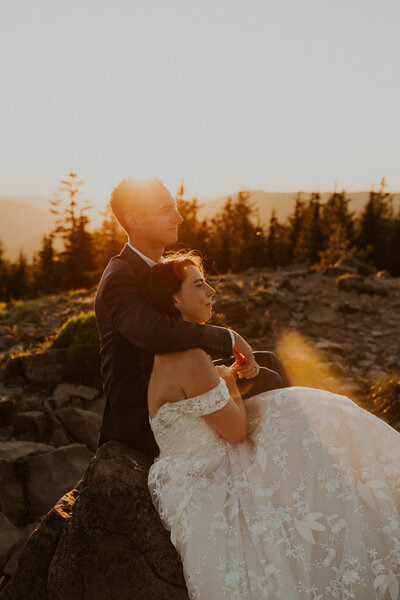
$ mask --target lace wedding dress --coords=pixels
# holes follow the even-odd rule
[[[312,388],[292,387],[269,391],[245,400],[249,417],[249,437],[242,443],[229,443],[200,417],[222,408],[230,398],[225,382],[222,378],[219,385],[200,396],[162,405],[150,423],[160,450],[160,455],[150,468],[148,483],[154,504],[182,559],[185,578],[191,600],[302,600],[355,599],[364,600],[399,599],[400,559],[400,433],[344,396]]]

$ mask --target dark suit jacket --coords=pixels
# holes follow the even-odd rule
[[[143,377],[143,356],[183,350],[195,347],[201,347],[209,354],[224,357],[232,356],[231,336],[228,330],[221,327],[184,322],[162,314],[145,302],[138,290],[138,276],[149,267],[145,261],[126,244],[121,253],[111,259],[102,276],[95,298],[95,312],[100,334],[100,347],[103,384],[106,401],[98,442],[98,447],[109,440],[118,440],[144,453],[152,458],[158,455],[159,451],[150,427],[147,403],[147,388],[148,378]]]

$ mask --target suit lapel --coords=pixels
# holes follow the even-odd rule
[[[121,253],[116,257],[127,262],[132,266],[134,270],[138,275],[144,271],[150,268],[148,264],[134,251],[126,243]]]

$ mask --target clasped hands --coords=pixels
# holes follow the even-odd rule
[[[235,343],[233,347],[233,354],[235,361],[230,368],[232,375],[240,379],[247,378],[253,378],[257,376],[259,372],[259,366],[256,361],[250,346],[240,335],[233,331],[235,339]]]

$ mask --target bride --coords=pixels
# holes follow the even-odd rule
[[[295,386],[264,392],[243,401],[237,388],[235,368],[215,365],[201,348],[155,355],[148,388],[150,424],[161,452],[149,470],[148,483],[153,502],[182,560],[185,579],[191,600],[256,600],[399,599],[400,572],[400,433],[346,397],[323,390]],[[211,317],[213,290],[205,281],[199,257],[183,256],[156,265],[144,274],[142,290],[148,301],[160,310],[178,318],[203,324]]]

